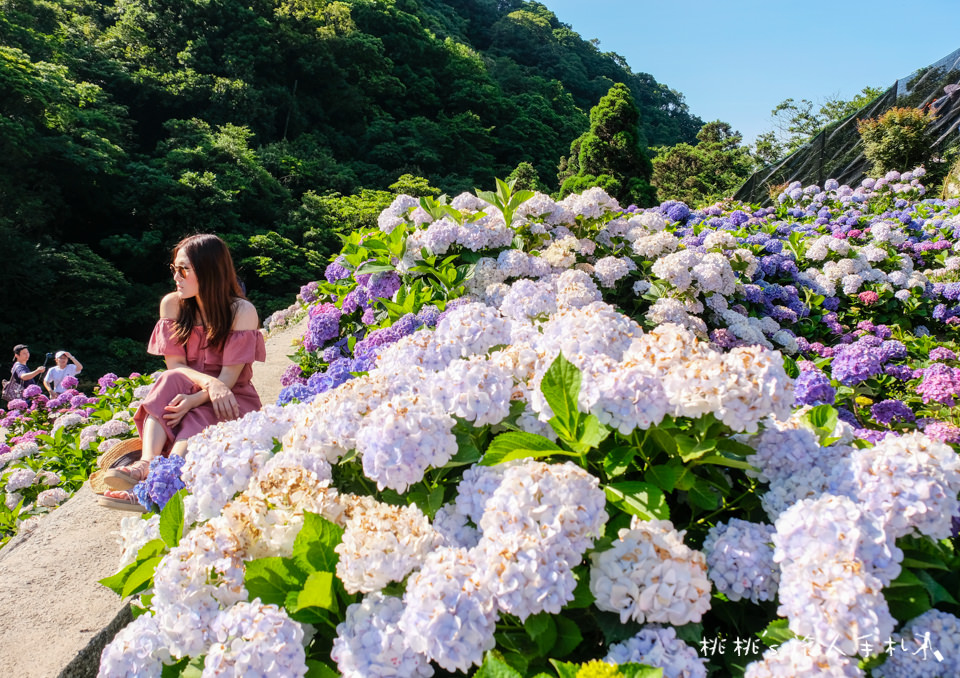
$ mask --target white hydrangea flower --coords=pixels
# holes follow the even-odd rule
[[[458,451],[457,442],[452,430],[456,422],[440,404],[426,397],[401,395],[387,399],[365,419],[356,434],[356,451],[362,459],[364,472],[368,478],[376,481],[380,491],[387,487],[403,493],[409,485],[420,482],[426,469],[443,467]]]
[[[717,230],[708,232],[703,242],[703,247],[709,250],[716,248],[729,250],[737,248],[739,244],[737,239],[731,232],[724,230]]]
[[[352,604],[347,608],[344,621],[337,626],[331,657],[344,678],[367,678],[371,676],[396,676],[400,678],[429,678],[434,672],[426,657],[411,650],[399,628],[398,624],[405,608],[401,599],[377,592],[364,597],[361,602]]]
[[[596,302],[602,302],[602,294],[588,273],[581,270],[574,269],[565,271],[556,280],[557,292],[557,306],[561,309],[581,308]]]
[[[335,572],[349,593],[367,593],[380,590],[391,582],[400,582],[413,570],[421,565],[426,555],[439,545],[441,538],[418,507],[414,505],[401,507],[378,503],[373,506],[355,512],[347,519],[342,540],[334,549],[340,555]]]
[[[56,487],[51,489],[45,490],[39,493],[36,500],[37,506],[48,507],[54,507],[66,501],[70,496],[66,491],[58,487]]]
[[[13,511],[17,506],[23,499],[22,493],[18,492],[11,492],[7,491],[4,498],[4,504],[8,510]]]
[[[486,503],[479,525],[482,533],[476,552],[481,572],[480,581],[494,596],[500,609],[523,619],[541,612],[559,613],[563,605],[572,600],[576,582],[571,569],[580,563],[584,552],[602,532],[607,519],[604,491],[599,488],[598,479],[572,463],[548,464],[527,459],[505,470],[499,485]]]
[[[257,599],[250,602],[240,602],[224,611],[214,620],[211,630],[213,642],[205,656],[203,678],[241,678],[272,675],[294,678],[302,678],[307,672],[305,651],[303,645],[303,629],[298,623],[289,618],[285,611],[274,605],[265,605]]]
[[[874,678],[936,678],[940,676],[954,676],[960,674],[960,619],[953,615],[936,609],[931,609],[908,622],[895,637],[897,643],[885,662],[871,671]]]
[[[99,433],[100,436],[108,438],[116,438],[125,435],[130,432],[131,428],[130,424],[120,419],[114,418],[100,426]]]
[[[513,283],[500,305],[500,311],[504,316],[517,320],[525,320],[543,315],[551,315],[557,311],[557,296],[553,285],[523,278]]]
[[[443,546],[471,549],[479,543],[480,535],[479,530],[468,523],[468,517],[464,514],[459,512],[454,504],[449,504],[441,507],[434,516],[432,525],[441,538]]]
[[[630,620],[668,623],[676,626],[698,621],[710,607],[711,584],[707,576],[707,565],[703,553],[691,549],[683,544],[684,532],[677,532],[669,520],[642,521],[634,520],[630,529],[621,529],[617,540],[609,550],[591,554],[591,567],[590,588],[599,609],[618,613],[623,624]]]
[[[401,194],[396,196],[391,205],[382,212],[378,218],[378,226],[381,231],[388,234],[392,232],[397,226],[401,225],[411,209],[419,207],[419,199],[405,194]]]
[[[615,286],[618,281],[636,269],[636,265],[629,257],[621,257],[608,256],[602,258],[597,261],[594,267],[594,274],[602,286],[606,288],[611,288]]]
[[[668,407],[665,394],[660,380],[650,374],[645,368],[629,364],[618,364],[612,369],[601,374],[595,382],[597,397],[589,409],[592,414],[596,415],[600,422],[618,430],[622,435],[628,435],[635,429],[645,430],[660,423],[667,413]]]
[[[244,571],[243,560],[246,555],[239,540],[225,528],[225,521],[215,518],[185,535],[178,546],[171,549],[156,568],[154,576],[154,591],[153,606],[159,631],[167,640],[164,645],[175,657],[203,655],[213,641],[211,626],[221,610],[247,598],[247,592],[244,586]]]
[[[960,458],[948,444],[932,440],[922,433],[913,432],[900,436],[888,436],[871,448],[853,450],[842,467],[838,467],[834,477],[834,491],[846,493],[858,501],[884,524],[886,530],[896,538],[915,532],[937,539],[949,538],[952,533],[951,519],[960,513],[960,501],[956,498],[960,492]]]
[[[773,525],[752,523],[733,517],[728,523],[720,522],[709,530],[702,549],[706,557],[709,577],[718,590],[735,602],[746,597],[754,603],[775,599],[779,579],[779,569],[773,560],[772,536],[774,532]]]
[[[700,318],[687,312],[685,305],[676,299],[665,297],[659,297],[647,312],[645,317],[651,323],[656,325],[669,324],[679,325],[688,328],[700,336],[706,336],[707,330],[705,322]]]
[[[671,232],[663,231],[649,234],[637,228],[637,237],[633,241],[631,247],[632,251],[637,255],[647,260],[652,260],[656,259],[665,253],[675,252],[679,246],[680,242]],[[632,235],[632,231],[628,236]]]
[[[858,666],[857,661],[834,651],[828,651],[815,642],[794,638],[764,652],[762,659],[749,663],[746,668],[745,678],[862,678],[866,675]]]
[[[484,653],[495,646],[494,632],[498,616],[493,598],[479,585],[477,564],[467,550],[441,547],[428,555],[422,568],[410,576],[403,599],[405,608],[397,624],[411,650],[424,655],[448,671],[468,671],[471,666],[480,666]]]
[[[196,510],[195,520],[205,520],[218,515],[230,499],[244,489],[262,466],[273,454],[275,440],[283,438],[293,425],[294,418],[307,409],[307,405],[295,405],[285,408],[274,405],[268,405],[258,411],[252,412],[239,419],[227,421],[208,427],[190,439],[182,472],[182,478],[194,499],[190,506]]]
[[[663,386],[669,401],[678,416],[698,417],[709,412],[736,431],[755,432],[762,420],[769,416],[781,419],[789,417],[793,401],[793,381],[786,375],[779,354],[756,346],[736,347],[724,355],[712,351],[703,357],[675,367],[663,378]]]
[[[466,360],[455,360],[433,381],[430,395],[447,413],[471,422],[478,427],[503,421],[510,414],[510,404],[513,387],[513,377],[509,370],[480,356],[474,356]]]
[[[84,417],[80,414],[76,412],[68,412],[57,417],[53,424],[52,430],[56,431],[62,428],[68,430],[73,428],[85,421]]]
[[[6,489],[7,493],[15,492],[31,486],[37,478],[37,473],[28,468],[18,468],[5,472],[7,478]]]
[[[618,664],[636,663],[663,669],[663,678],[706,678],[706,658],[699,657],[697,650],[677,638],[675,628],[652,624],[645,627],[633,637],[621,643],[611,644],[604,661],[611,664]]]
[[[683,292],[691,286],[693,280],[691,269],[699,263],[702,255],[690,250],[683,250],[659,258],[652,266],[651,271],[654,275],[674,286],[678,291]]]
[[[160,678],[164,665],[175,663],[167,647],[167,639],[158,627],[155,615],[148,613],[138,617],[119,631],[101,653],[98,678]]]
[[[159,527],[159,514],[155,514],[146,519],[135,515],[121,519],[119,534],[119,541],[121,548],[121,553],[118,571],[136,560],[136,556],[141,547],[150,541],[160,538]]]
[[[511,321],[503,317],[496,309],[481,303],[466,303],[453,310],[438,323],[435,333],[435,343],[442,357],[448,362],[459,357],[466,357],[476,354],[486,354],[493,346],[510,344]]]
[[[850,656],[877,651],[876,643],[881,643],[892,634],[895,623],[881,590],[899,574],[903,555],[873,517],[847,497],[825,494],[817,498],[802,500],[783,512],[776,522],[774,561],[781,565],[778,614],[788,618],[790,631]],[[875,651],[861,643],[864,638],[873,639]]]

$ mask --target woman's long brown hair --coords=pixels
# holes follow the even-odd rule
[[[184,238],[173,248],[173,261],[181,250],[188,259],[198,282],[198,297],[202,300],[204,309],[203,318],[208,343],[221,350],[233,325],[235,301],[245,298],[239,285],[232,258],[226,243],[217,236],[210,234],[198,234]],[[197,298],[180,299],[178,315],[175,321],[175,336],[178,342],[185,345],[190,337],[196,319],[200,314]]]

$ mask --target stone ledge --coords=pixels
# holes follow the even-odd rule
[[[21,678],[49,678],[96,675],[100,650],[129,619],[128,605],[115,594],[96,582],[117,572],[120,552],[118,534],[121,518],[135,514],[107,509],[96,504],[95,495],[85,486],[64,504],[43,518],[33,532],[15,537],[0,552],[0,665],[3,675]]]

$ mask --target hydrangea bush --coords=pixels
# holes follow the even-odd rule
[[[559,202],[498,183],[498,192],[434,200],[401,196],[381,215],[378,229],[352,235],[316,289],[306,335],[277,404],[192,437],[181,475],[187,489],[172,496],[159,521],[159,532],[133,529],[140,553],[106,584],[122,595],[140,594],[140,617],[104,650],[100,675],[274,675],[419,676],[478,670],[512,676],[705,675],[954,675],[960,667],[954,518],[960,516],[960,464],[950,435],[957,350],[946,290],[954,278],[945,255],[960,208],[949,202],[922,200],[921,171],[848,186],[788,187],[773,208],[724,203],[696,212],[677,202],[644,211],[623,208],[597,188]]]
[[[112,373],[100,378],[92,396],[77,391],[75,378],[69,390],[53,398],[42,395],[39,386],[31,386],[24,390],[25,399],[9,401],[7,411],[0,410],[0,490],[4,502],[0,509],[0,546],[22,529],[32,529],[40,516],[69,498],[83,483],[95,468],[97,458],[116,443],[137,434],[132,418],[139,400],[149,389],[154,377],[134,373],[123,379]]]

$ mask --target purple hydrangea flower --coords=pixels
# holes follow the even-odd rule
[[[908,381],[913,378],[913,369],[905,365],[886,365],[884,368],[884,373],[897,379],[903,381]]]
[[[359,358],[374,355],[380,347],[393,343],[417,330],[422,324],[418,317],[408,313],[396,321],[392,326],[376,330],[355,345],[354,355]]]
[[[302,376],[302,370],[300,366],[296,364],[290,364],[281,376],[280,382],[282,387],[288,386],[294,383],[304,383],[305,380]]]
[[[900,360],[907,357],[908,353],[906,346],[902,342],[895,340],[888,340],[882,342],[879,348],[881,356],[881,362],[886,363],[895,360]]]
[[[366,286],[367,293],[370,298],[379,298],[390,299],[399,289],[401,285],[401,281],[399,275],[394,271],[390,271],[373,274]]]
[[[424,326],[431,327],[435,326],[439,320],[440,313],[436,306],[430,305],[422,307],[417,316],[423,324]]]
[[[70,406],[75,409],[83,407],[88,404],[88,399],[84,394],[80,394],[73,396],[70,400]]]
[[[306,303],[311,303],[317,300],[317,292],[319,285],[317,281],[312,281],[300,288],[299,295],[302,300]]]
[[[819,370],[802,371],[795,382],[795,401],[797,405],[809,405],[813,406],[822,404],[833,405],[836,394],[829,377]]]
[[[31,384],[24,389],[23,393],[23,397],[27,399],[31,399],[36,397],[42,394],[42,390],[41,387],[35,384]]]
[[[29,408],[29,404],[25,400],[21,399],[15,399],[10,401],[9,401],[7,406],[8,410],[13,411],[25,410],[25,409]]]
[[[341,311],[334,304],[326,303],[321,305],[315,306],[310,309],[310,318],[308,322],[308,335],[304,341],[304,346],[309,352],[322,347],[325,342],[338,336]]]
[[[938,346],[930,351],[929,356],[930,360],[935,362],[956,361],[957,359],[957,355],[954,351],[942,346]]]
[[[923,432],[931,438],[950,444],[960,444],[960,427],[946,422],[929,419],[920,421]]]
[[[916,390],[922,397],[924,404],[932,401],[952,407],[955,403],[955,397],[960,394],[960,368],[952,368],[941,363],[936,363],[924,369],[922,382],[917,386]]]
[[[324,276],[327,281],[331,283],[350,277],[350,271],[339,263],[344,260],[343,256],[339,256],[327,266],[324,272]]]
[[[61,382],[61,386],[65,389],[71,389],[77,386],[79,382],[74,376],[68,374]]]
[[[883,371],[883,362],[880,350],[861,342],[856,342],[837,348],[831,364],[832,377],[845,386],[851,386],[861,383]]]
[[[666,216],[673,221],[678,222],[685,222],[690,214],[690,210],[688,206],[681,202],[677,202],[670,206],[666,211]]]
[[[915,420],[915,416],[912,410],[903,401],[895,399],[888,399],[877,403],[871,407],[871,415],[874,420],[883,425],[887,426],[896,421],[906,422]]]
[[[112,373],[107,373],[98,380],[98,384],[101,392],[105,391],[110,388],[115,386],[118,378],[116,374]]]
[[[365,310],[361,318],[361,322],[365,325],[371,325],[375,323],[376,319],[374,309],[371,307]]]

